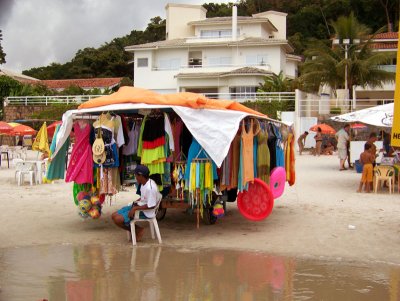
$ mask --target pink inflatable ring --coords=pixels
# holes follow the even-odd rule
[[[272,192],[274,199],[278,198],[283,194],[285,186],[286,178],[286,172],[284,168],[282,167],[275,167],[272,171],[270,177],[270,188]]]

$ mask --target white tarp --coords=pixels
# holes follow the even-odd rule
[[[339,122],[349,122],[347,123],[359,122],[379,127],[392,127],[393,117],[394,103],[388,103],[390,104],[381,105],[369,108],[368,108],[353,112],[331,117],[332,120]]]
[[[118,104],[110,105],[88,109],[74,110],[67,111],[62,118],[63,123],[57,135],[57,145],[56,150],[52,156],[53,158],[66,140],[70,133],[73,125],[74,118],[79,115],[88,115],[92,113],[98,113],[110,111],[116,112],[121,111],[127,112],[140,109],[171,108],[178,114],[194,137],[209,155],[214,162],[220,167],[229,150],[230,145],[239,127],[241,119],[251,115],[242,111],[224,110],[200,109],[195,109],[179,106],[153,105],[141,104],[129,104]]]

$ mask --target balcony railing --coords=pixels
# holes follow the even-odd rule
[[[199,65],[183,65],[172,67],[166,67],[162,68],[156,66],[152,67],[152,71],[178,71],[176,70],[182,71],[182,69],[195,69],[200,68],[204,69],[219,68],[229,68],[236,69],[246,67],[255,67],[267,70],[267,71],[271,71],[271,65],[263,62],[259,62],[261,63],[249,64],[217,64],[209,65],[205,64]]]
[[[79,104],[98,97],[102,96],[104,95],[71,95],[69,96],[19,96],[7,97],[4,102],[5,105],[39,105],[60,104],[75,104],[73,103]]]

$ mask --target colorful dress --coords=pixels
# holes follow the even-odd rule
[[[70,182],[73,181],[78,184],[90,183],[91,185],[93,182],[93,170],[92,149],[90,143],[90,136],[91,128],[90,124],[86,123],[82,129],[79,122],[75,122],[74,126],[74,130],[76,141],[73,148],[69,164],[67,169],[66,176],[66,182]]]

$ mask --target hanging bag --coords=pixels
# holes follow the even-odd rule
[[[104,142],[102,138],[102,130],[100,126],[98,129],[97,135],[92,147],[93,157],[93,161],[98,164],[100,164],[104,163],[106,159],[106,155]]]

